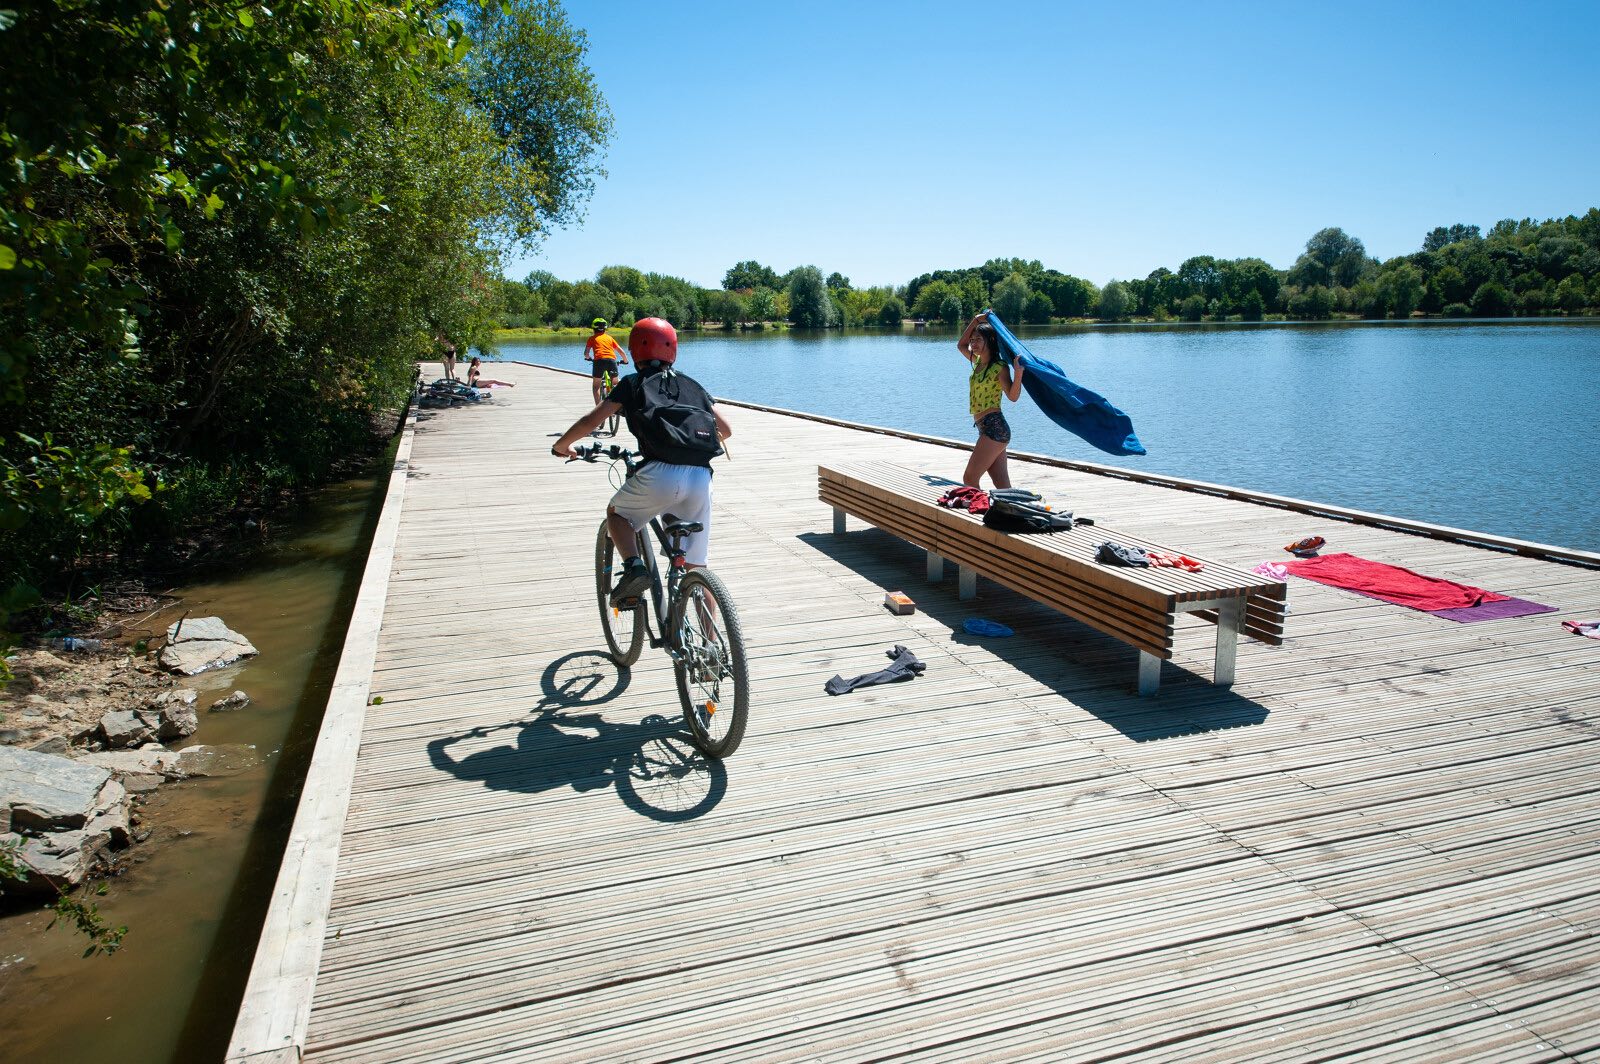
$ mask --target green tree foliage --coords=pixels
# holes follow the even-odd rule
[[[839,325],[839,314],[819,269],[813,266],[803,266],[792,271],[788,288],[790,320],[797,326],[805,328],[826,328]]]
[[[1115,321],[1126,318],[1132,311],[1134,303],[1126,285],[1119,281],[1112,280],[1102,289],[1096,315],[1102,320]]]
[[[1434,252],[1451,244],[1466,241],[1476,241],[1481,240],[1480,228],[1475,225],[1456,224],[1449,226],[1434,227],[1424,238],[1422,247],[1425,252]]]
[[[557,0],[521,0],[487,3],[470,0],[451,0],[443,10],[454,17],[450,25],[463,25],[470,45],[469,60],[451,68],[475,111],[482,116],[510,165],[491,168],[486,175],[498,226],[486,232],[521,244],[535,239],[548,228],[578,221],[599,177],[606,176],[598,161],[613,128],[609,111],[584,60],[587,44],[584,34],[571,26]]]
[[[1204,296],[1198,293],[1194,293],[1184,298],[1180,303],[1179,316],[1186,322],[1200,322],[1207,309],[1207,302]]]
[[[902,321],[905,315],[905,307],[900,299],[892,296],[882,304],[878,314],[878,319],[881,324],[887,326],[898,326]]]
[[[1397,259],[1388,263],[1378,275],[1376,286],[1384,310],[1399,319],[1407,319],[1420,303],[1424,289],[1423,277],[1420,271],[1408,261]]]
[[[836,271],[829,274],[826,280],[826,287],[832,291],[847,291],[851,289],[850,279]]]
[[[1334,284],[1345,287],[1353,285],[1366,270],[1368,262],[1363,241],[1346,234],[1341,228],[1331,227],[1319,231],[1308,240],[1305,249],[1305,255],[1322,266],[1328,273]]]
[[[1029,285],[1021,272],[1013,272],[1007,275],[994,286],[990,305],[1003,321],[1014,323],[1022,321],[1024,309],[1031,294]]]
[[[624,294],[632,298],[638,298],[646,293],[646,281],[644,273],[636,268],[625,266],[608,266],[600,269],[596,276],[596,283],[616,295]]]
[[[192,517],[186,505],[227,506],[242,492],[313,481],[370,443],[373,426],[405,396],[415,358],[431,354],[440,335],[461,344],[489,342],[508,305],[543,314],[548,294],[530,283],[522,294],[498,282],[502,252],[576,216],[595,176],[610,120],[582,60],[586,42],[547,0],[452,8],[401,0],[293,0],[285,5],[153,0],[26,0],[0,37],[0,305],[0,584],[68,570],[85,553],[109,550]]]
[[[1512,308],[1512,296],[1506,287],[1495,281],[1483,283],[1474,293],[1471,302],[1473,314],[1479,317],[1502,317],[1510,315]]]
[[[1028,297],[1023,310],[1023,321],[1030,324],[1049,324],[1054,308],[1048,296],[1043,291],[1032,291]]]
[[[1582,276],[1574,272],[1561,281],[1555,291],[1555,307],[1567,313],[1575,313],[1583,309],[1587,301],[1587,295]]]
[[[722,284],[723,289],[744,291],[762,287],[775,290],[780,287],[780,278],[772,269],[752,260],[748,260],[737,264],[726,272]]]
[[[916,318],[927,320],[939,320],[958,321],[962,319],[965,309],[961,288],[945,280],[936,280],[921,286],[912,304],[912,315]],[[944,318],[944,309],[949,303],[954,303],[955,313],[953,317]]]
[[[1324,320],[1330,317],[1335,307],[1335,298],[1333,292],[1325,286],[1314,285],[1291,296],[1289,302],[1289,313],[1294,317],[1305,320]]]
[[[1240,302],[1239,307],[1240,317],[1245,321],[1259,321],[1263,320],[1266,310],[1267,303],[1259,290],[1252,288]]]

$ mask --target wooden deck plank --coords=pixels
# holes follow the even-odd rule
[[[513,365],[500,372],[523,385],[485,406],[419,417],[369,686],[385,703],[366,710],[303,1046],[307,1061],[1214,1059],[1553,1060],[1596,1051],[1600,1029],[1600,644],[1566,635],[1556,621],[1600,606],[1600,572],[1066,468],[1013,463],[1018,481],[1107,526],[1245,571],[1314,531],[1338,549],[1548,603],[1559,613],[1465,626],[1295,579],[1283,647],[1241,643],[1236,687],[1221,692],[1184,671],[1208,673],[1214,626],[1182,616],[1159,699],[1134,696],[1129,647],[986,581],[975,603],[922,579],[922,551],[868,528],[836,536],[816,495],[816,464],[869,457],[944,477],[960,475],[962,451],[769,413],[734,409],[733,459],[717,468],[712,561],[737,598],[752,654],[753,718],[744,747],[723,766],[704,763],[683,740],[670,671],[652,650],[625,678],[600,658],[591,548],[609,486],[601,469],[555,462],[547,444],[587,403],[581,378]],[[921,679],[830,699],[820,688],[830,674],[873,671],[892,644],[911,646],[929,666]],[[1008,641],[967,637],[961,621],[980,614],[1017,629]],[[902,618],[880,608],[885,589],[906,590],[920,607]]]

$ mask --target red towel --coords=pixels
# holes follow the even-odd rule
[[[1289,562],[1286,567],[1291,574],[1332,586],[1354,591],[1378,599],[1424,611],[1453,609],[1506,600],[1507,596],[1438,578],[1429,577],[1407,569],[1361,558],[1349,554],[1339,553]]]

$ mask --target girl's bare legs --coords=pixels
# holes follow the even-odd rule
[[[1006,445],[1000,445],[1001,449],[999,455],[990,466],[988,471],[996,488],[1008,488],[1012,486],[1009,476]]]
[[[1005,475],[1004,459],[1006,444],[999,443],[985,436],[980,436],[975,445],[963,476],[963,484],[979,488],[981,475],[987,471],[994,477],[993,468],[999,461],[1001,475]],[[996,478],[996,487],[1009,487],[1009,481],[1003,485]]]

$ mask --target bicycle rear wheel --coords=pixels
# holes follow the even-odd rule
[[[602,521],[599,527],[595,551],[596,589],[603,631],[613,660],[620,667],[629,667],[640,657],[646,626],[644,598],[634,608],[619,610],[610,605],[610,595],[616,571],[621,570],[621,559],[609,535],[606,522]]]
[[[720,759],[731,755],[741,743],[746,728],[749,700],[747,665],[741,626],[732,598],[719,577],[707,570],[699,569],[686,573],[674,604],[668,631],[674,633],[678,644],[674,670],[686,720],[694,743],[707,756]]]

